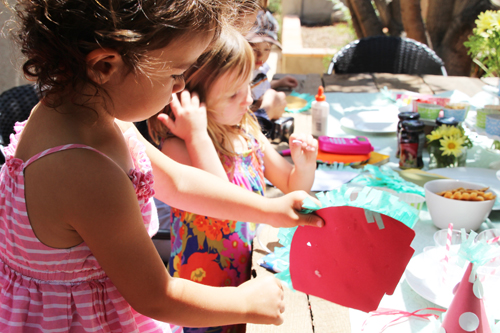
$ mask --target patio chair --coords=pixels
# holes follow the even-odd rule
[[[10,143],[10,134],[14,132],[14,126],[15,122],[26,120],[29,116],[32,109],[39,101],[39,98],[36,86],[32,84],[24,84],[26,85],[17,86],[7,90],[0,94],[0,144],[5,146]]]
[[[431,74],[447,76],[443,60],[431,49],[426,45],[412,39],[390,36],[372,36],[353,41],[344,47],[334,55],[330,63],[327,73],[330,75],[333,71],[338,74],[357,73],[381,73],[404,74]]]

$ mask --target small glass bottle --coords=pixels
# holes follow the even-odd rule
[[[396,157],[398,157],[399,159],[400,153],[400,135],[402,128],[402,122],[405,120],[417,120],[420,118],[420,114],[418,112],[406,111],[404,112],[400,112],[398,115],[399,121],[397,125],[397,134],[396,132],[397,138],[397,146]]]
[[[422,157],[422,153],[425,143],[425,137],[424,130],[425,124],[419,120],[404,120],[402,123],[402,129],[400,139],[400,158],[399,167],[402,169],[406,169],[415,168],[420,169],[424,166]]]

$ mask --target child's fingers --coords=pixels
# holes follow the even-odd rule
[[[190,92],[186,90],[183,90],[180,95],[180,102],[182,106],[186,108],[187,107],[191,106],[192,102],[192,100]]]
[[[195,92],[193,92],[191,96],[191,98],[190,102],[192,107],[194,108],[198,108],[200,105],[200,100],[198,94]]]
[[[289,143],[290,142],[291,149],[298,149],[300,148],[307,151],[316,151],[318,146],[317,140],[315,139],[311,136],[299,135],[295,135],[297,136],[291,136]]]
[[[178,111],[181,107],[180,101],[179,100],[177,96],[178,95],[174,93],[173,95],[172,93],[172,99],[170,103],[170,108],[176,118],[178,115]]]
[[[308,214],[298,213],[299,217],[299,220],[298,225],[310,226],[315,227],[323,227],[325,223],[323,219],[317,215],[313,214]]]
[[[319,207],[323,207],[321,203],[317,198],[310,195],[303,191],[297,191],[287,194],[294,197],[294,209],[297,211],[298,219],[297,225],[306,225],[318,227],[324,227],[324,220],[320,216],[313,214],[306,214],[300,213],[304,201],[307,196],[313,202]]]
[[[166,114],[164,113],[162,113],[157,116],[158,120],[166,126],[171,130],[175,127],[175,122]]]

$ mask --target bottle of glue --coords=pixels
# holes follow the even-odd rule
[[[326,100],[326,96],[324,94],[324,90],[323,86],[319,86],[318,93],[315,97],[315,101],[312,102],[311,110],[312,116],[312,135],[315,137],[323,136],[327,135],[328,122],[329,108],[329,104]]]

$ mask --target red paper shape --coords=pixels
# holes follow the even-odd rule
[[[368,312],[376,310],[384,294],[392,294],[414,252],[410,245],[416,233],[404,224],[388,216],[357,207],[341,206],[321,209],[315,212],[325,220],[324,228],[306,227],[298,227],[293,237],[290,252],[290,274],[294,289],[325,299],[344,306]]]
[[[457,288],[453,299],[444,317],[442,326],[447,333],[465,333],[469,332],[484,333],[490,333],[492,332],[488,322],[483,301],[482,299],[477,298],[473,291],[473,283],[469,282],[469,278],[472,270],[472,263],[469,264],[460,283],[454,288]],[[473,321],[478,320],[478,325],[476,328]],[[472,324],[473,327],[466,327]],[[477,279],[477,275],[475,275],[475,279]],[[471,321],[471,316],[474,317]]]

